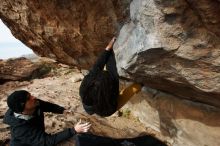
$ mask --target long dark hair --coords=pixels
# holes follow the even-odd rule
[[[91,106],[93,106],[93,109],[95,113],[101,116],[106,116],[111,114],[116,111],[115,110],[116,106],[116,102],[112,96],[113,96],[113,85],[112,80],[108,72],[109,71],[101,71],[92,78],[87,84],[87,90],[83,91],[85,92],[85,95],[82,99],[84,104]]]

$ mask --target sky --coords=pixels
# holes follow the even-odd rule
[[[19,57],[23,55],[29,54],[33,54],[33,51],[22,43],[22,42],[16,39],[11,33],[11,32],[0,19],[0,59],[5,59]]]

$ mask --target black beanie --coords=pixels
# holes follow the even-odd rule
[[[15,91],[10,95],[9,95],[7,99],[7,103],[8,105],[11,110],[17,113],[23,112],[25,105],[26,102],[28,98],[29,92],[28,92],[24,90],[17,90],[19,91]]]

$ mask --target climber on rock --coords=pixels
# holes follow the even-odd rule
[[[119,76],[117,70],[115,58],[113,48],[114,42],[115,44],[116,39],[114,36],[107,46],[104,51],[99,57],[94,65],[90,71],[84,78],[80,86],[79,92],[83,106],[86,112],[91,115],[95,113],[103,117],[109,116],[113,114],[127,102],[131,96],[140,91],[141,87],[141,85],[137,84],[133,84],[124,90],[120,93],[119,92]],[[106,64],[106,70],[103,69]]]

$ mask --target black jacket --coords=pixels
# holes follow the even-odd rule
[[[60,132],[53,134],[49,134],[45,133],[44,116],[43,112],[51,112],[55,113],[62,114],[64,110],[64,108],[55,104],[54,104],[40,100],[39,101],[39,105],[34,113],[34,117],[33,118],[29,120],[25,120],[21,119],[15,117],[13,112],[10,108],[5,114],[3,122],[6,124],[10,125],[11,133],[11,137],[10,146],[53,146],[60,142],[69,138],[76,134],[75,130],[72,128],[71,130],[70,128]]]

